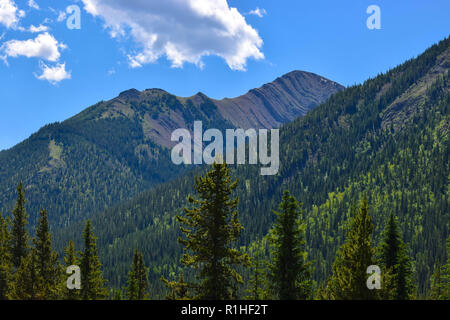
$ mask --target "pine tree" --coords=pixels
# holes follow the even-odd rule
[[[435,266],[434,271],[431,278],[431,289],[430,296],[429,298],[433,300],[443,300],[443,294],[444,288],[441,270],[441,264],[439,260],[438,260]]]
[[[12,298],[16,300],[41,300],[45,298],[45,293],[42,289],[42,285],[43,281],[42,277],[38,274],[38,266],[37,257],[34,251],[30,251],[26,256],[22,258],[18,268],[15,274],[15,279],[14,283],[13,288]]]
[[[148,288],[148,279],[147,272],[144,260],[142,253],[137,250],[135,250],[133,261],[129,274],[128,279],[127,296],[129,300],[145,300],[148,296],[147,292]]]
[[[443,267],[438,259],[434,269],[434,272],[431,278],[431,286],[430,299],[437,300],[450,300],[450,236],[447,240],[447,262]]]
[[[302,204],[298,203],[296,199],[286,190],[283,195],[282,200],[279,206],[279,212],[274,211],[277,217],[271,236],[271,247],[272,262],[269,267],[269,277],[271,285],[271,291],[276,299],[285,300],[306,299],[310,297],[311,293],[311,279],[310,264],[306,262],[305,237],[305,225],[301,223],[303,211],[301,209]]]
[[[373,226],[366,197],[364,197],[359,210],[353,209],[353,216],[350,222],[345,241],[343,245],[338,249],[337,256],[332,268],[333,273],[328,283],[325,296],[330,299],[343,300],[368,300],[377,298],[376,290],[369,290],[367,286],[367,268],[374,264],[374,258],[375,250],[372,246],[372,236]]]
[[[74,243],[71,239],[64,251],[65,253],[64,260],[66,271],[68,267],[72,266],[76,266],[79,264],[79,260],[77,257],[75,249]],[[64,293],[63,295],[65,300],[78,300],[80,297],[79,291],[80,290],[76,289],[71,290],[67,288],[66,279],[63,282]]]
[[[248,295],[246,298],[248,300],[261,300],[267,298],[267,293],[265,289],[267,281],[264,259],[263,244],[264,239],[260,241],[256,241],[254,245],[250,247],[249,251],[251,258],[251,274],[250,278],[248,282],[248,287],[247,291]]]
[[[193,209],[185,209],[186,216],[177,216],[178,221],[182,224],[181,230],[187,239],[178,239],[185,248],[182,263],[197,270],[197,277],[201,282],[190,286],[196,290],[194,298],[199,299],[210,299],[214,300],[231,299],[236,296],[236,287],[243,282],[241,275],[235,270],[238,265],[249,265],[248,256],[233,248],[233,244],[237,241],[243,228],[238,219],[238,213],[235,209],[238,203],[238,198],[232,199],[232,194],[237,185],[237,181],[232,182],[228,167],[224,164],[214,163],[211,171],[207,172],[204,177],[196,177],[194,186],[200,199],[189,198],[189,202],[195,205]]]
[[[84,246],[84,251],[82,252],[80,261],[81,263],[80,267],[81,275],[81,300],[100,300],[106,298],[108,293],[105,287],[105,281],[103,278],[101,268],[101,264],[98,257],[97,250],[96,239],[92,231],[92,226],[90,221],[88,220],[83,232]]]
[[[386,276],[383,282],[384,292],[382,298],[400,300],[407,300],[411,299],[413,292],[412,269],[410,259],[407,254],[405,246],[401,238],[401,234],[395,217],[392,213],[389,218],[385,229],[380,251],[381,255],[380,259]]]
[[[10,295],[12,287],[12,269],[11,250],[11,236],[9,231],[8,222],[7,220],[3,218],[2,214],[0,212],[0,300],[7,300]]]
[[[443,291],[442,298],[445,300],[450,300],[450,237],[448,237],[447,240],[447,262],[445,265],[444,264],[442,277],[443,281]]]
[[[119,289],[115,290],[113,290],[112,297],[113,295],[113,300],[123,300],[123,295],[121,290]]]
[[[29,246],[28,242],[29,240],[29,236],[26,228],[28,216],[26,212],[25,205],[25,196],[22,184],[21,182],[17,189],[18,197],[13,213],[12,240],[12,258],[13,264],[16,269],[19,268],[22,258],[25,258],[28,252]]]
[[[61,286],[62,270],[58,260],[58,256],[56,252],[53,251],[52,246],[51,235],[50,235],[48,219],[46,210],[41,210],[36,231],[36,236],[33,240],[34,247],[32,249],[35,253],[37,265],[37,271],[43,281],[41,287],[42,290],[46,299],[52,299],[50,300],[58,299],[61,295]]]
[[[165,283],[166,287],[170,289],[169,293],[166,297],[167,300],[189,300],[190,294],[188,288],[189,290],[189,284],[185,282],[183,273],[180,273],[180,275],[178,281],[169,281],[166,279],[162,277],[161,280]]]

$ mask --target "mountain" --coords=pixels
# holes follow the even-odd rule
[[[239,127],[273,128],[301,116],[336,92],[343,89],[341,85],[311,73],[295,71],[235,99],[213,100],[201,93],[189,98],[180,98],[159,89],[151,89],[141,92],[134,89],[123,92],[117,97],[109,101],[101,101],[66,121],[45,126],[29,138],[11,149],[0,152],[0,210],[5,213],[11,212],[16,197],[15,189],[21,180],[24,185],[28,200],[27,208],[30,215],[30,224],[34,225],[40,209],[45,208],[51,213],[50,220],[54,227],[69,225],[73,222],[85,219],[91,214],[128,199],[157,184],[171,179],[184,172],[185,168],[175,166],[170,162],[171,132],[179,128],[192,129],[194,120],[201,120],[207,127],[220,129]]]
[[[281,127],[280,144],[280,170],[277,176],[259,176],[259,167],[250,165],[233,167],[233,176],[240,181],[236,190],[239,200],[238,208],[240,220],[245,228],[239,244],[244,248],[266,235],[275,219],[272,211],[278,207],[284,189],[289,189],[303,204],[307,225],[306,234],[309,260],[313,263],[316,285],[323,283],[329,277],[337,249],[343,241],[347,222],[355,205],[366,195],[375,227],[374,242],[379,243],[385,221],[392,212],[398,217],[404,239],[408,245],[408,251],[414,262],[415,277],[419,296],[426,294],[435,262],[446,260],[445,240],[449,234],[449,172],[450,84],[449,80],[450,56],[450,37],[428,49],[421,55],[375,78],[337,93],[303,117]],[[131,200],[92,216],[93,225],[99,240],[99,247],[106,277],[113,288],[124,284],[134,248],[141,250],[150,269],[151,291],[153,298],[164,297],[164,287],[159,279],[162,275],[174,279],[182,269],[180,262],[182,249],[177,240],[180,233],[176,215],[183,213],[183,207],[187,206],[187,196],[193,193],[193,175],[204,173],[204,167],[158,186]],[[79,247],[83,223],[55,231],[55,240],[60,249],[71,239],[75,239]]]

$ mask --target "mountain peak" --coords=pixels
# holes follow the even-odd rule
[[[119,98],[129,99],[138,98],[139,98],[140,94],[142,93],[136,89],[133,88],[122,92],[119,94]]]

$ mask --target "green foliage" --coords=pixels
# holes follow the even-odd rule
[[[434,269],[434,272],[431,278],[431,290],[429,298],[433,300],[450,300],[450,236],[447,240],[447,262],[443,267],[438,259]]]
[[[60,290],[61,290],[62,275],[63,273],[59,262],[57,253],[53,251],[51,238],[46,210],[41,210],[36,232],[36,236],[33,240],[34,247],[32,248],[33,254],[36,258],[36,271],[39,275],[42,282],[40,285],[40,289],[42,292],[45,299],[53,300],[59,298],[61,294]]]
[[[264,249],[264,239],[253,242],[249,249],[249,255],[251,259],[251,271],[250,278],[247,284],[247,294],[246,299],[251,300],[260,300],[267,299],[269,296],[267,288],[268,287],[267,274],[267,263],[265,259],[266,257]]]
[[[25,208],[25,196],[22,183],[21,182],[17,188],[18,199],[17,200],[16,205],[13,211],[12,241],[12,258],[13,264],[15,268],[19,268],[22,260],[27,255],[29,246],[28,242],[29,240],[29,236],[26,227],[27,223],[28,215]]]
[[[77,266],[79,263],[79,258],[77,257],[74,243],[71,239],[64,251],[65,253],[64,259],[65,269],[67,270],[68,267],[73,266]],[[80,299],[79,290],[71,290],[67,288],[66,281],[63,281],[63,299],[66,300],[78,300]]]
[[[4,219],[0,212],[0,300],[5,300],[9,297],[12,285],[12,279],[13,269],[11,257],[11,236],[9,231],[8,220]]]
[[[271,233],[272,251],[271,249],[272,262],[269,268],[269,279],[271,291],[276,299],[285,300],[306,299],[311,296],[310,264],[306,262],[307,255],[305,247],[305,231],[306,225],[301,222],[304,213],[301,209],[302,205],[286,190],[283,195],[282,200],[279,206],[279,212],[274,211],[277,217],[274,228]]]
[[[34,251],[30,251],[26,256],[21,258],[21,263],[14,276],[15,276],[12,295],[11,293],[11,298],[15,300],[41,300],[45,299],[45,294],[42,288],[43,279],[38,272],[38,266],[37,257]]]
[[[385,278],[383,282],[384,289],[383,298],[397,300],[408,300],[412,298],[413,290],[414,289],[412,277],[413,272],[410,259],[406,251],[405,243],[403,243],[397,220],[392,213],[387,222],[380,250],[381,254],[380,259],[385,273],[389,274]]]
[[[197,272],[197,278],[201,281],[196,286],[196,292],[194,298],[200,299],[219,300],[236,298],[236,285],[242,283],[242,276],[236,271],[235,266],[248,264],[248,256],[232,246],[238,239],[243,228],[238,219],[238,213],[235,209],[238,203],[238,198],[232,198],[232,194],[237,185],[237,181],[232,182],[227,164],[214,163],[211,171],[207,172],[205,177],[195,177],[195,186],[199,199],[189,197],[189,202],[195,206],[191,209],[185,208],[186,216],[177,216],[178,221],[182,224],[181,229],[186,239],[179,238],[179,242],[186,248],[181,261],[184,265],[194,268]]]
[[[130,300],[143,300],[148,298],[148,281],[147,270],[142,253],[137,250],[135,250],[133,261],[130,272],[128,277],[127,298]]]
[[[80,260],[81,278],[81,299],[86,300],[97,300],[104,299],[107,295],[107,290],[105,287],[105,281],[103,278],[101,268],[101,264],[98,258],[97,252],[96,239],[92,231],[92,226],[90,221],[88,220],[83,234],[84,244],[84,250],[81,254]]]
[[[376,298],[375,290],[369,290],[367,286],[367,267],[374,265],[375,259],[374,260],[375,249],[372,245],[372,238],[373,226],[371,217],[369,214],[369,206],[365,197],[358,211],[354,210],[354,215],[350,222],[345,241],[343,245],[339,248],[333,267],[333,273],[327,285],[327,295],[330,299],[343,300],[370,300]]]

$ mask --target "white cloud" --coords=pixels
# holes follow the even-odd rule
[[[129,53],[130,67],[140,67],[145,64],[154,62],[164,55],[171,61],[173,67],[181,67],[186,62],[193,63],[202,67],[202,56],[215,55],[223,58],[231,69],[238,70],[245,70],[248,58],[261,59],[265,58],[261,50],[263,42],[256,30],[250,26],[236,8],[230,8],[226,0],[96,0],[82,0],[88,13],[103,18],[109,30],[112,37],[125,36],[129,32],[139,47],[138,51]]]
[[[28,28],[26,28],[19,26],[17,29],[20,31],[25,32],[38,33],[48,31],[50,28],[48,26],[42,25],[36,26],[32,25]]]
[[[41,80],[45,80],[48,81],[54,85],[63,80],[70,79],[71,79],[71,72],[66,71],[66,64],[57,63],[55,67],[50,67],[44,63],[41,62],[40,65],[42,71],[42,75],[35,75],[37,79]]]
[[[63,11],[59,11],[58,17],[57,18],[57,22],[61,22],[66,19],[66,13]]]
[[[263,18],[267,13],[265,9],[261,9],[258,7],[255,9],[250,11],[249,14],[251,15],[255,15],[259,17],[259,18]]]
[[[9,57],[17,58],[15,57],[24,56],[28,58],[34,57],[43,59],[54,62],[58,61],[60,57],[60,49],[62,50],[67,47],[63,44],[58,42],[53,36],[46,32],[38,35],[35,39],[23,40],[12,40],[5,42],[0,48],[0,52],[3,53],[2,59],[5,60]]]
[[[21,18],[25,16],[25,12],[23,10],[19,10],[14,1],[12,0],[0,0],[0,24],[2,24],[8,28],[15,28],[20,19]]]
[[[44,25],[40,25],[36,27],[37,26],[31,25],[28,30],[29,32],[36,33],[44,32],[49,30],[49,27]]]
[[[33,0],[29,0],[28,2],[28,6],[34,9],[39,10],[40,8],[38,4]]]

